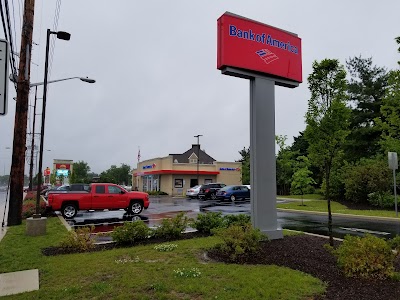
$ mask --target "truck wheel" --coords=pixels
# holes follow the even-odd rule
[[[63,217],[67,219],[74,218],[76,215],[78,210],[76,204],[67,204],[62,207],[62,213]]]
[[[142,212],[143,208],[143,204],[137,201],[132,201],[130,205],[129,210],[132,214],[140,214]]]
[[[215,193],[212,193],[211,195],[211,199],[214,200],[218,199],[217,198]]]

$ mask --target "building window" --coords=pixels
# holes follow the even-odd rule
[[[204,182],[206,184],[212,183],[214,181],[211,179],[205,179]]]
[[[189,162],[194,164],[197,163],[197,159],[190,159],[190,161]]]
[[[183,188],[183,179],[175,179],[174,182],[174,187],[177,188]]]

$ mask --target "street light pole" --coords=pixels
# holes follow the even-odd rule
[[[197,152],[197,185],[199,185],[199,164],[200,156],[199,158],[200,149],[199,138],[203,135],[195,135],[197,136],[193,136],[197,138],[197,147],[198,145]]]
[[[66,32],[61,31],[57,32],[54,32],[49,29],[47,29],[46,47],[45,60],[44,81],[43,98],[41,128],[41,137],[39,155],[38,178],[37,191],[36,206],[36,210],[35,215],[32,216],[35,218],[41,218],[40,211],[40,198],[42,182],[42,167],[43,159],[44,137],[45,120],[46,110],[47,89],[48,71],[48,67],[49,45],[50,34],[56,34],[58,39],[69,40],[70,38],[70,34]]]
[[[32,191],[33,185],[32,180],[33,182],[33,158],[35,145],[34,142],[35,131],[36,117],[36,113],[37,95],[37,87],[36,85],[35,92],[34,108],[33,115],[33,123],[32,132],[31,151],[30,169],[29,174],[29,190]]]

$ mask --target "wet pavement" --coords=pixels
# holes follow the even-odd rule
[[[231,214],[246,214],[250,215],[251,208],[250,201],[225,202],[221,202],[214,200],[205,200],[180,198],[176,198],[165,196],[150,198],[150,206],[139,215],[129,215],[125,210],[109,211],[80,211],[74,219],[67,220],[67,222],[73,229],[77,227],[95,225],[95,232],[111,232],[116,226],[120,226],[127,221],[134,221],[140,219],[146,222],[148,226],[153,228],[159,225],[164,218],[171,218],[182,212],[190,218],[196,218],[199,213],[211,212],[220,212],[224,215]],[[358,217],[342,215],[333,215],[333,233],[335,237],[343,238],[347,234],[362,236],[368,233],[381,237],[388,238],[393,237],[397,234],[400,234],[400,220],[368,217]],[[328,236],[327,219],[327,214],[321,214],[309,212],[278,210],[278,224],[282,228],[309,232]],[[4,204],[4,200],[0,193],[0,207],[3,208]],[[291,200],[278,200],[277,203],[287,202]]]

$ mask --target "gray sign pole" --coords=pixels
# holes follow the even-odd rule
[[[396,179],[395,170],[398,169],[398,160],[397,153],[395,152],[388,152],[388,158],[389,168],[393,170],[394,193],[395,199],[395,207],[396,217],[398,217],[397,200],[397,194],[396,187],[397,187],[396,183]]]
[[[396,180],[395,169],[393,169],[393,173],[394,189],[395,203],[395,207],[396,217],[398,217],[397,201],[397,197],[396,184]]]
[[[257,228],[267,235],[269,239],[276,239],[283,238],[283,233],[277,221],[276,196],[276,168],[275,145],[275,85],[279,85],[287,87],[297,87],[298,83],[270,77],[256,73],[242,70],[230,67],[227,67],[221,70],[222,74],[248,79],[250,80],[250,167],[251,171],[250,175],[251,191],[251,218],[253,227]]]

